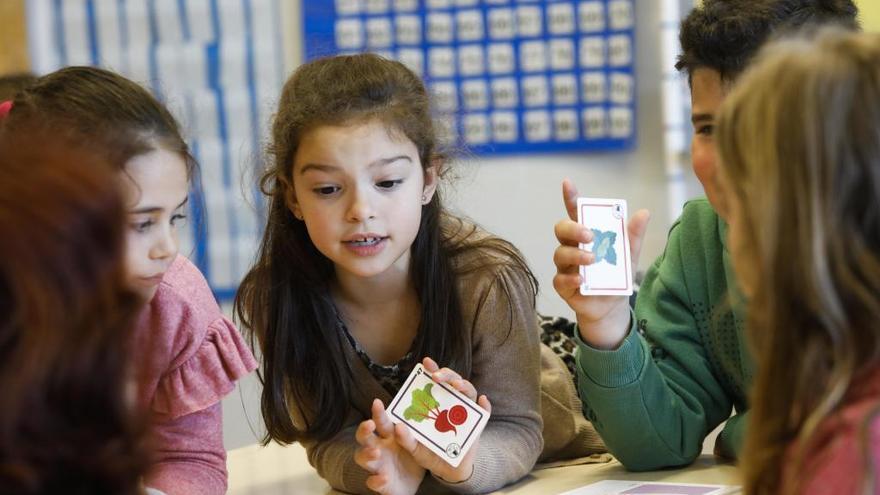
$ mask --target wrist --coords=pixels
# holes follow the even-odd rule
[[[462,472],[459,468],[452,472],[452,476],[448,476],[444,477],[432,472],[432,475],[442,482],[449,484],[454,484],[463,483],[471,479],[474,473],[474,466],[472,463],[469,470]]]
[[[580,336],[583,342],[596,349],[612,351],[618,349],[629,334],[631,323],[631,310],[628,304],[619,304],[603,317],[597,320],[589,320],[578,315],[577,319]]]

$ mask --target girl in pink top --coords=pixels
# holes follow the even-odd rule
[[[749,301],[749,334],[757,362],[746,444],[742,459],[746,494],[855,494],[880,493],[880,187],[880,35],[827,31],[811,41],[797,37],[768,46],[727,97],[720,112],[717,137],[721,160],[722,214],[730,224],[728,246],[742,291]]]
[[[144,485],[170,494],[221,494],[226,492],[225,451],[222,440],[221,398],[233,389],[235,381],[256,368],[256,362],[236,329],[220,310],[201,272],[178,252],[178,231],[185,219],[190,179],[194,174],[195,163],[172,115],[142,87],[116,74],[96,68],[70,67],[39,78],[37,82],[18,95],[3,125],[15,125],[19,120],[33,122],[43,119],[93,143],[108,154],[122,147],[129,158],[119,176],[128,205],[128,227],[126,237],[126,270],[129,284],[145,302],[133,335],[133,374],[136,379],[138,403],[150,413],[149,444],[154,454],[151,467],[144,477]]]

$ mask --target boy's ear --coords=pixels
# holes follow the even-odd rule
[[[425,205],[429,204],[435,193],[439,183],[440,171],[442,164],[442,159],[438,158],[431,159],[431,164],[424,171],[424,184],[422,198],[422,204]]]

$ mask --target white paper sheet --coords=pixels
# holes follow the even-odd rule
[[[607,480],[588,485],[559,495],[683,495],[731,495],[741,493],[741,487],[726,485],[699,485],[695,484],[628,481]]]

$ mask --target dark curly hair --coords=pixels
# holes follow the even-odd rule
[[[693,9],[681,24],[679,35],[682,52],[675,66],[677,70],[685,72],[690,76],[697,68],[707,68],[717,70],[724,81],[733,80],[745,69],[751,59],[768,39],[781,34],[813,25],[837,24],[850,29],[858,29],[857,8],[852,0],[705,0],[702,6]]]

